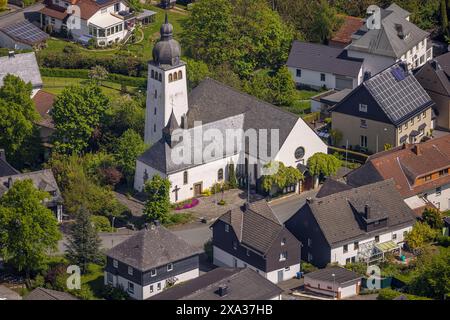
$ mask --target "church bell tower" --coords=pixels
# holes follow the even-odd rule
[[[180,44],[173,37],[173,27],[168,21],[167,13],[165,17],[165,22],[160,29],[160,39],[153,48],[153,60],[149,62],[148,69],[148,76],[145,125],[145,143],[149,144],[153,144],[158,141],[163,137],[163,130],[168,123],[171,116],[174,117],[179,124],[184,125],[182,119],[187,114],[188,108],[186,72],[186,67],[184,62],[180,60],[181,52]]]

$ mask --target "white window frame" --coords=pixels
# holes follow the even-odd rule
[[[113,266],[114,268],[118,268],[118,261],[114,259],[113,260]]]
[[[168,264],[167,265],[167,271],[172,271],[173,269],[173,265],[174,264],[170,263]]]
[[[133,275],[133,271],[134,272],[132,267],[130,266],[128,266],[128,273],[129,275]]]
[[[368,105],[360,103],[359,106],[359,111],[362,112],[367,113],[368,111]]]
[[[151,277],[153,277],[157,276],[157,269],[152,269],[150,273],[151,275]]]
[[[280,254],[279,261],[286,261],[287,259],[287,255],[288,255],[287,251],[282,252]]]
[[[127,292],[128,291],[130,293],[134,294],[134,283],[133,283],[129,281],[128,284]]]

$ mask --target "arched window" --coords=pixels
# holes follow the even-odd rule
[[[162,75],[160,72],[158,80],[161,82],[162,80]]]
[[[154,70],[151,70],[151,77],[153,80],[154,76]]]
[[[177,80],[178,79],[177,74],[177,72],[174,72],[173,77],[174,75],[174,80]]]
[[[178,79],[182,79],[182,71],[178,71]]]
[[[224,172],[222,168],[218,170],[218,181],[222,181],[223,179],[223,174]]]
[[[172,74],[169,74],[169,82],[172,82],[173,81],[173,77]]]
[[[188,184],[188,171],[184,171],[183,176],[183,182],[185,185]]]

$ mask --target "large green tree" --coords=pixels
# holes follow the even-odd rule
[[[437,232],[431,228],[428,224],[419,222],[414,225],[414,226],[411,232],[406,235],[405,240],[409,248],[414,249],[421,249],[435,239],[437,235]]]
[[[102,257],[100,250],[101,241],[98,235],[94,224],[91,219],[91,213],[84,207],[80,207],[76,216],[76,219],[69,232],[68,243],[66,251],[66,255],[69,261],[73,264],[79,265],[83,274],[86,272],[89,263],[101,263]]]
[[[143,140],[141,136],[133,130],[129,129],[118,139],[114,156],[118,165],[121,169],[127,180],[130,185],[133,181],[135,170],[137,157],[145,151],[147,147]]]
[[[41,144],[38,129],[34,122],[39,119],[39,114],[36,112],[34,103],[30,97],[32,92],[32,87],[31,83],[26,83],[18,77],[11,75],[6,75],[3,80],[3,85],[0,89],[0,146],[5,149],[8,158],[15,163],[15,166],[21,168],[27,165],[31,166],[35,164],[41,150]]]
[[[57,97],[52,110],[52,115],[55,125],[54,143],[55,147],[55,151],[63,153],[79,153],[87,150],[89,144],[94,132],[99,126],[106,113],[109,102],[108,98],[102,93],[100,87],[91,82],[82,86],[71,86],[67,88]]]
[[[330,176],[337,173],[337,171],[341,166],[341,162],[339,159],[332,155],[321,153],[316,153],[308,159],[307,164],[309,168],[311,174],[318,176],[320,175],[325,176]]]
[[[0,199],[0,254],[5,261],[10,263],[20,271],[24,271],[27,279],[30,279],[31,272],[40,268],[45,264],[48,252],[57,249],[57,243],[61,236],[58,228],[57,221],[53,213],[42,203],[51,196],[47,193],[39,190],[35,188],[31,180],[24,180],[22,181],[16,181],[13,185]]]
[[[169,195],[171,183],[168,179],[160,177],[159,175],[154,175],[150,180],[146,182],[144,189],[145,193],[149,196],[145,204],[144,215],[148,221],[153,221],[158,220],[162,223],[167,222],[170,211],[170,195]]]
[[[288,186],[296,184],[303,179],[303,175],[298,169],[291,166],[287,167],[281,162],[271,162],[264,166],[269,174],[263,176],[262,185],[263,189],[267,192],[271,191],[274,187],[280,190]]]

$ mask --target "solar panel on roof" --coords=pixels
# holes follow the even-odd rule
[[[47,39],[48,35],[37,27],[27,21],[23,21],[4,28],[3,27],[2,31],[11,37],[20,41],[23,41],[31,43],[35,43],[43,41]]]

